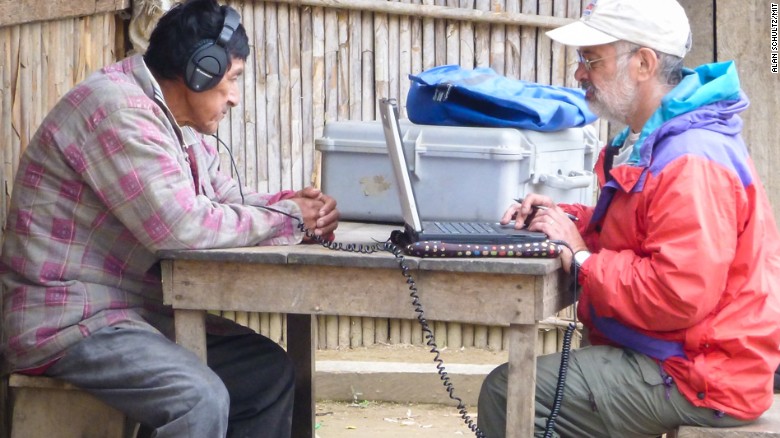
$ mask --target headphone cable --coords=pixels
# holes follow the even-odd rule
[[[217,133],[210,136],[218,141],[217,147],[217,151],[219,151],[219,144],[223,145],[228,153],[230,160],[232,166],[234,170],[241,199],[241,205],[245,204],[245,200],[239,170],[232,154],[231,149],[225,142],[220,139]]]

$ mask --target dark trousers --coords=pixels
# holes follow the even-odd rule
[[[271,437],[286,438],[290,437],[294,389],[294,374],[292,364],[283,349],[269,339],[255,333],[230,336],[207,335],[208,366],[199,360],[194,354],[155,332],[146,329],[111,327],[100,330],[68,350],[65,356],[49,369],[46,374],[69,382],[87,391],[153,431],[152,436],[206,438]]]

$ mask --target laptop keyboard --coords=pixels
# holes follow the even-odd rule
[[[493,228],[490,223],[476,222],[434,222],[435,225],[441,230],[446,233],[453,234],[502,234]]]

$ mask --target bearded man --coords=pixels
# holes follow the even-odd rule
[[[780,265],[778,232],[768,199],[741,136],[742,122],[738,115],[749,106],[733,62],[707,64],[690,71],[682,66],[691,43],[690,28],[684,9],[674,0],[592,0],[581,20],[546,33],[552,40],[577,48],[578,62],[575,77],[586,91],[587,102],[597,115],[627,126],[601,153],[596,168],[601,192],[596,206],[555,204],[550,198],[533,194],[508,209],[501,222],[517,217],[517,227],[541,204],[527,227],[569,244],[561,256],[563,269],[572,274],[581,289],[577,312],[592,345],[571,352],[559,414],[550,431],[545,431],[553,408],[562,354],[539,357],[536,370],[535,435],[586,437],[657,437],[682,425],[727,427],[749,423],[759,417],[773,402],[773,374],[780,362]],[[489,438],[504,437],[506,432],[507,367],[505,363],[485,378],[479,400],[479,428]],[[565,214],[577,215],[579,221],[570,221]]]

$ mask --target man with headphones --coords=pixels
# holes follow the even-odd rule
[[[340,217],[334,200],[314,188],[270,194],[247,191],[220,169],[218,151],[203,138],[216,132],[221,118],[241,100],[236,78],[242,74],[249,52],[248,39],[237,12],[212,0],[189,0],[167,11],[153,31],[147,52],[107,66],[73,88],[52,108],[21,158],[15,182],[0,261],[0,281],[3,287],[2,341],[0,349],[6,371],[52,376],[75,384],[136,420],[156,437],[290,437],[294,379],[290,358],[276,343],[230,321],[210,315],[208,323],[208,365],[172,341],[172,312],[163,305],[158,250],[296,244],[303,239],[298,223],[325,239],[331,238]]]

